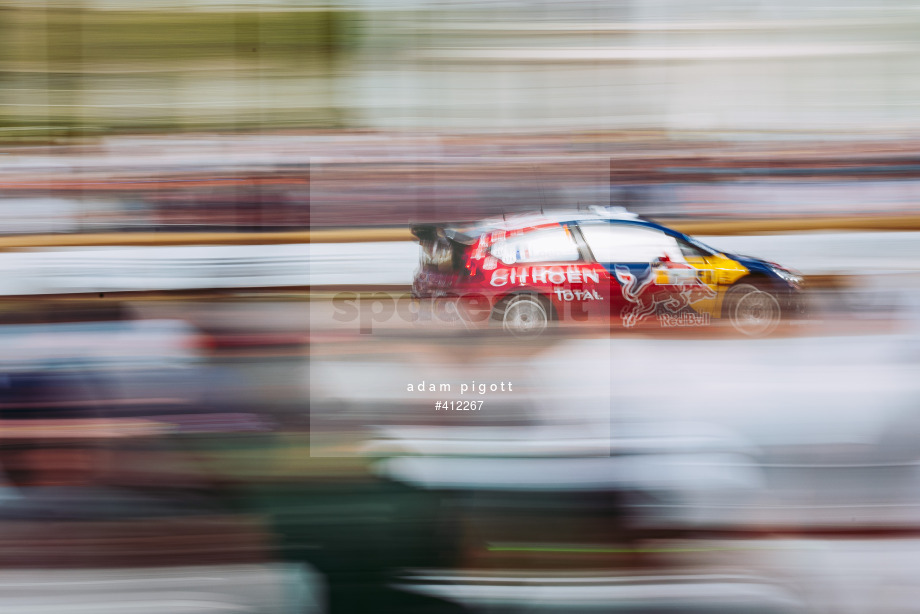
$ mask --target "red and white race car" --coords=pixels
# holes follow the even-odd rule
[[[621,209],[596,207],[589,211],[563,211],[497,218],[466,226],[416,225],[411,230],[421,245],[421,260],[413,284],[413,296],[423,299],[452,299],[468,322],[490,320],[514,335],[537,335],[554,323],[594,322],[611,317],[625,328],[697,326],[711,325],[713,319],[727,318],[738,331],[754,337],[772,332],[786,314],[802,312],[802,276],[775,263],[720,252],[684,234],[641,218]]]

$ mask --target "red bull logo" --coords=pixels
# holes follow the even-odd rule
[[[686,310],[698,301],[715,298],[718,293],[698,279],[693,278],[679,284],[655,285],[655,271],[651,266],[641,278],[622,265],[615,265],[614,273],[621,286],[623,297],[631,304],[623,309],[621,316],[624,327],[632,328],[653,314],[658,316],[662,326],[709,325],[709,314],[686,313]]]

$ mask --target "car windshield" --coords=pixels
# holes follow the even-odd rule
[[[722,253],[722,250],[717,249],[701,241],[694,237],[687,235],[683,235],[683,239],[689,243],[706,251],[712,254],[718,254]]]

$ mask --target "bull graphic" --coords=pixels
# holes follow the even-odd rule
[[[651,267],[647,268],[641,279],[630,271],[628,267],[620,265],[614,265],[615,278],[621,283],[623,297],[631,303],[623,309],[621,315],[625,328],[633,327],[649,316],[655,314],[662,308],[672,313],[676,314],[700,300],[716,298],[717,293],[699,279],[673,286],[653,286],[655,274]]]

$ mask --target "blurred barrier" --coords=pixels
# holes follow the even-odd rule
[[[312,241],[310,231],[292,231],[275,233],[215,232],[201,233],[197,232],[179,233],[161,232],[66,234],[51,234],[8,236],[0,237],[0,251],[38,248],[71,247],[179,246],[212,245],[250,245],[254,243],[273,245],[295,243],[308,243]],[[362,231],[341,231],[331,234],[331,238],[341,240],[342,236],[352,236],[361,241]],[[405,240],[411,239],[411,235],[405,230]]]
[[[301,243],[351,243],[409,241],[414,240],[408,227],[375,227],[371,228],[351,227],[262,233],[232,232],[154,232],[83,234],[43,234],[0,237],[0,251],[50,247],[146,246],[216,245],[250,245],[254,243],[271,245]],[[920,216],[875,216],[729,220],[725,219],[688,219],[667,221],[667,226],[688,234],[718,236],[829,231],[903,231],[920,230]]]
[[[108,247],[7,253],[0,255],[0,268],[5,274],[0,284],[0,295],[17,295],[61,294],[223,288],[302,287],[309,284],[308,244],[283,244],[279,245]]]

